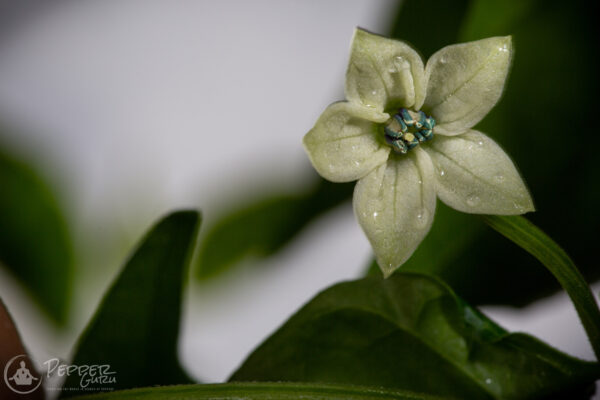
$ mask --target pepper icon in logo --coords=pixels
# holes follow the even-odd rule
[[[28,394],[33,392],[38,389],[42,382],[42,379],[33,375],[27,367],[26,362],[27,358],[26,355],[17,355],[8,361],[4,369],[4,380],[7,386],[14,392],[20,394]]]

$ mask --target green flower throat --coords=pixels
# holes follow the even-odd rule
[[[421,111],[415,112],[401,107],[395,115],[386,122],[384,129],[384,137],[386,142],[396,153],[405,154],[420,143],[433,139],[433,128],[435,125],[435,120]]]

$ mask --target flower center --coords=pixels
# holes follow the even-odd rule
[[[415,147],[421,142],[427,141],[433,139],[433,128],[435,125],[435,120],[421,111],[416,112],[402,108],[386,122],[384,129],[384,135],[386,143],[397,153],[401,154],[405,154],[411,149]]]

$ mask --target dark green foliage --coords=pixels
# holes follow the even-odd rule
[[[63,212],[56,198],[54,191],[38,172],[24,161],[12,156],[4,149],[0,148],[0,264],[9,270],[24,286],[45,312],[58,323],[65,323],[69,312],[68,305],[71,298],[71,289],[74,267],[73,263],[72,246]]]
[[[81,337],[72,363],[78,365],[97,365],[108,364],[111,371],[115,371],[116,383],[104,386],[113,389],[123,389],[147,386],[189,383],[190,379],[184,374],[177,360],[177,342],[179,330],[183,283],[186,277],[200,219],[199,214],[193,210],[172,213],[160,221],[146,236],[104,298],[97,312]],[[72,396],[80,393],[80,377],[75,373],[66,380],[63,396]]]
[[[339,284],[322,292],[293,316],[249,357],[232,377],[231,381],[281,381],[350,384],[386,387],[444,396],[473,399],[526,399],[569,393],[571,398],[581,398],[589,394],[595,380],[600,377],[600,365],[579,361],[548,346],[528,335],[508,333],[457,297],[448,287],[425,275],[405,273],[395,275],[386,280],[375,277]]]
[[[289,383],[280,382],[274,383],[257,383],[240,383],[193,385],[183,385],[155,388],[139,389],[81,397],[78,399],[101,400],[133,399],[164,400],[180,399],[193,400],[281,400],[295,400],[299,399],[314,400],[444,400],[445,398],[382,388],[363,387],[351,385],[324,385]]]

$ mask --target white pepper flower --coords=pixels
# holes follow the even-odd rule
[[[430,229],[435,211],[437,197],[451,207],[462,212],[480,214],[515,215],[534,210],[533,203],[526,187],[510,158],[495,142],[482,133],[471,128],[485,116],[500,98],[511,62],[512,51],[511,37],[495,37],[473,42],[448,46],[435,53],[425,65],[417,52],[404,42],[386,38],[357,29],[353,39],[345,86],[346,101],[334,103],[325,110],[314,127],[304,138],[304,146],[313,165],[320,175],[333,182],[357,181],[353,201],[355,213],[374,250],[376,258],[386,278],[409,258]]]

